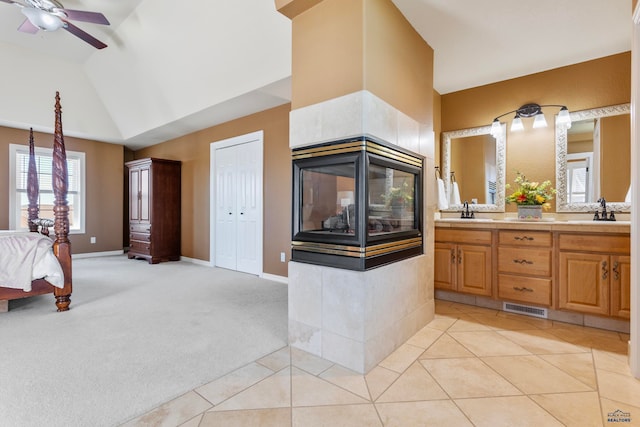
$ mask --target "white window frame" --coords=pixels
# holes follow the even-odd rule
[[[16,175],[16,166],[17,154],[29,154],[29,147],[25,145],[9,144],[9,151],[9,228],[12,230],[28,230],[28,228],[20,228],[19,218],[21,208],[17,202]],[[86,221],[86,195],[85,152],[66,151],[67,159],[77,159],[79,162],[79,188],[77,194],[79,201],[78,206],[74,206],[74,211],[77,211],[78,217],[78,224],[70,227],[69,234],[84,234]],[[34,151],[36,156],[46,156],[52,158],[54,149],[50,148],[35,147]]]

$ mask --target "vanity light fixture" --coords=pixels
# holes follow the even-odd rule
[[[542,107],[560,107],[557,119],[557,123],[566,127],[567,129],[571,127],[571,120],[569,112],[566,106],[549,104],[547,105],[541,105],[533,103],[526,104],[517,109],[500,115],[495,118],[492,124],[491,131],[492,136],[496,137],[500,134],[501,130],[500,118],[509,114],[515,113],[510,129],[511,132],[520,131],[524,129],[522,118],[527,118],[534,117],[533,128],[542,128],[547,126],[546,120],[542,111]]]

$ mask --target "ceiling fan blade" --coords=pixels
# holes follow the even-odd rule
[[[83,40],[98,49],[102,49],[108,46],[92,36],[69,22],[65,21],[64,29]]]
[[[90,23],[106,25],[110,25],[110,23],[107,19],[103,14],[96,12],[82,11],[78,10],[64,9],[63,10],[67,15],[68,19]],[[1,1],[11,1],[9,0],[0,0]]]
[[[25,33],[34,34],[36,34],[39,30],[39,28],[32,24],[29,20],[30,19],[25,19],[25,21],[18,27],[18,31]]]
[[[0,0],[0,1],[10,4],[12,4],[17,3],[15,1],[11,0]]]

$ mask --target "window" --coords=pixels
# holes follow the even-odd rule
[[[10,144],[10,206],[9,223],[10,229],[21,230],[28,230],[28,219],[27,210],[28,206],[27,185],[29,154],[28,146]],[[85,154],[80,152],[66,151],[68,174],[68,191],[69,221],[70,233],[85,233]],[[52,149],[35,147],[36,167],[38,173],[40,217],[54,219],[53,211],[54,197],[52,183]]]
[[[592,176],[590,172],[592,160],[592,153],[578,153],[567,155],[567,203],[585,203],[592,202]]]

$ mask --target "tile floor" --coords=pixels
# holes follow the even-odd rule
[[[179,426],[183,427],[234,426],[491,426],[595,426],[618,425],[640,426],[640,382],[630,376],[626,354],[629,335],[513,314],[445,301],[436,301],[436,318],[366,375],[361,375],[302,351],[286,347],[177,398],[130,422],[125,426]]]

